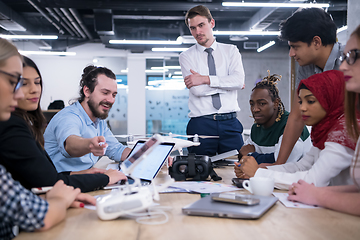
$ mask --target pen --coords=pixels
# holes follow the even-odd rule
[[[36,188],[31,188],[31,191],[35,194],[40,194],[45,193],[52,189],[54,187],[40,187]]]
[[[103,155],[105,155],[106,151],[108,146],[107,145],[104,149],[103,147]],[[107,143],[105,142],[99,142],[99,146],[102,146]]]

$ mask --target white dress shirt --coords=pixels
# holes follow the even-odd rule
[[[245,76],[240,53],[235,45],[224,44],[214,41],[211,47],[213,50],[212,54],[214,58],[216,70],[216,76],[210,76],[207,60],[208,54],[205,50],[206,48],[197,43],[186,51],[180,54],[179,60],[181,67],[183,78],[191,74],[190,68],[201,75],[209,76],[210,78],[210,85],[205,84],[189,88],[189,101],[188,105],[190,110],[189,117],[197,117],[217,113],[227,113],[240,111],[237,98],[237,91],[243,87],[244,85]],[[221,103],[222,107],[218,110],[213,107],[211,94],[212,95],[217,93],[220,94]]]
[[[353,184],[350,174],[350,165],[354,152],[355,151],[338,143],[332,142],[325,142],[325,148],[322,150],[316,147],[312,146],[308,153],[301,159],[297,162],[288,163],[280,165],[268,166],[267,169],[260,168],[255,172],[255,177],[264,177],[273,178],[275,183],[275,187],[279,189],[288,189],[292,183],[297,182],[301,179],[318,187],[322,187],[330,185],[346,185]]]

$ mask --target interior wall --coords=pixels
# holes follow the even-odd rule
[[[66,106],[68,106],[70,100],[75,99],[79,96],[79,85],[84,68],[91,64],[98,66],[104,66],[112,70],[116,74],[121,74],[121,70],[126,68],[127,62],[126,64],[127,51],[108,49],[101,44],[91,43],[69,49],[70,52],[76,52],[76,56],[45,56],[33,55],[29,56],[37,65],[42,75],[43,81],[44,89],[41,101],[41,107],[44,111],[53,100],[63,100]],[[32,46],[20,44],[22,45],[17,45],[20,50],[34,50]],[[95,58],[99,61],[94,64],[93,60]]]
[[[50,102],[60,99],[64,101],[67,106],[70,100],[78,97],[79,85],[83,68],[90,64],[100,65],[108,67],[118,75],[122,69],[126,69],[127,65],[126,59],[130,54],[125,51],[109,49],[93,44],[88,44],[69,50],[77,52],[77,55],[72,57],[46,56],[31,56],[38,66],[42,74],[44,85],[44,91],[41,102],[42,109],[46,110]],[[253,119],[249,117],[251,114],[249,107],[249,97],[256,81],[257,80],[267,75],[268,68],[271,74],[277,74],[282,75],[282,79],[278,85],[281,97],[287,110],[289,110],[289,78],[290,60],[287,47],[279,48],[274,47],[266,50],[260,53],[254,52],[241,52],[242,56],[246,79],[245,82],[246,86],[244,90],[239,90],[238,99],[241,111],[237,116],[245,128],[250,128],[253,123]],[[130,120],[134,124],[145,125],[145,120],[137,119]],[[137,109],[136,103],[134,106],[128,106],[128,109]],[[98,63],[93,63],[94,58],[98,59]]]
[[[238,91],[238,100],[241,110],[237,117],[243,125],[244,129],[250,129],[254,122],[250,109],[249,101],[251,93],[256,81],[268,75],[267,70],[270,70],[270,74],[277,74],[282,76],[281,81],[277,85],[281,99],[284,104],[287,111],[290,111],[290,66],[290,59],[288,55],[288,48],[269,48],[260,53],[254,52],[245,52],[241,53],[245,72],[245,89]]]

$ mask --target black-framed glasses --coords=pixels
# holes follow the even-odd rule
[[[14,88],[13,92],[15,93],[23,84],[24,80],[21,75],[16,76],[16,75],[11,74],[1,70],[0,69],[0,73],[2,73],[11,77],[17,79],[17,82]]]
[[[351,50],[344,54],[344,52],[339,58],[339,59],[341,62],[346,61],[349,65],[353,65],[356,61],[356,59],[360,57],[360,50],[358,49],[354,49],[352,50]]]

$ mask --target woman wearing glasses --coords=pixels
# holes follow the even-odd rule
[[[17,182],[13,180],[11,176],[1,164],[0,166],[0,239],[10,239],[16,236],[19,229],[24,231],[45,230],[51,227],[64,219],[66,214],[66,209],[71,206],[74,207],[85,206],[80,201],[86,201],[94,205],[96,200],[89,195],[80,193],[80,189],[75,189],[64,184],[63,181],[58,181],[50,191],[46,195],[46,201],[30,192]],[[17,106],[17,101],[25,96],[20,89],[23,81],[21,77],[22,69],[22,59],[15,46],[6,40],[0,38],[0,121],[7,121]]]
[[[62,180],[68,185],[79,188],[84,192],[91,191],[127,178],[119,171],[111,169],[106,171],[105,170],[95,169],[88,170],[90,174],[77,174],[71,175],[70,172],[58,173],[52,161],[43,148],[44,144],[43,134],[45,126],[45,120],[40,107],[40,101],[42,90],[42,80],[39,69],[31,59],[24,57],[23,74],[24,81],[22,91],[25,96],[18,101],[18,106],[9,121],[0,123],[0,164],[6,167],[7,171],[11,173],[14,179],[20,182],[25,188],[30,189],[36,187],[53,186],[58,180]],[[22,151],[17,150],[21,145]]]
[[[357,123],[357,115],[359,115],[360,93],[360,26],[355,30],[351,35],[346,45],[343,56],[341,58],[342,63],[339,69],[344,72],[346,84],[345,111],[347,131],[354,139],[358,139],[357,145],[351,166],[350,172],[353,179],[354,185],[323,187],[316,187],[301,180],[297,183],[294,183],[290,189],[288,199],[294,201],[302,202],[307,204],[316,205],[342,212],[360,216],[360,140],[359,136],[360,134],[359,127]]]

